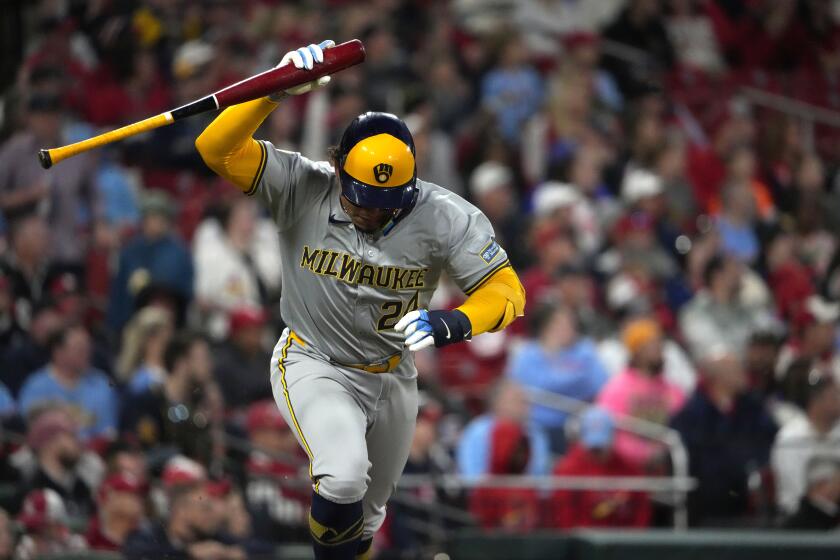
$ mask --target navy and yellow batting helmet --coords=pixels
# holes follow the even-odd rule
[[[343,194],[349,201],[358,206],[369,208],[398,209],[411,206],[416,196],[416,174],[415,151],[413,139],[405,123],[393,114],[379,112],[369,112],[356,117],[345,130],[339,145],[337,157],[338,174]]]

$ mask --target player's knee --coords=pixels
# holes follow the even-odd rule
[[[317,492],[331,499],[344,503],[361,500],[367,491],[369,480],[368,472],[370,465],[366,456],[361,455],[348,457],[335,467],[333,472],[325,474],[318,478]]]

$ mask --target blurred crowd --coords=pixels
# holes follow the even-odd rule
[[[678,434],[698,487],[687,496],[690,525],[837,530],[840,520],[840,184],[837,173],[840,160],[840,2],[825,0],[334,0],[289,2],[270,0],[45,0],[4,4],[3,20],[22,34],[12,81],[3,85],[0,152],[0,559],[82,549],[121,551],[128,557],[243,558],[269,553],[276,544],[307,540],[306,460],[275,407],[267,375],[271,349],[284,325],[277,306],[282,290],[276,231],[264,210],[205,168],[193,143],[213,115],[204,115],[40,169],[37,149],[61,145],[176,107],[273,65],[290,49],[327,39],[364,41],[367,62],[336,75],[328,88],[283,102],[257,133],[277,146],[322,160],[352,117],[366,110],[387,110],[404,117],[415,138],[420,177],[460,193],[486,213],[528,292],[527,314],[508,330],[416,356],[423,398],[405,480],[414,482],[393,505],[377,545],[382,557],[407,557],[425,541],[415,528],[439,502],[462,509],[481,527],[510,529],[668,526],[672,509],[658,494],[631,490],[543,490],[471,484],[468,490],[433,483],[438,476],[663,477],[675,472],[667,434]],[[457,306],[464,296],[445,281],[434,297],[436,307]],[[805,102],[793,105],[768,105],[767,98]]]

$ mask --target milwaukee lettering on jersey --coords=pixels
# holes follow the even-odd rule
[[[303,246],[300,267],[322,276],[330,276],[349,284],[359,284],[398,291],[403,290],[420,289],[425,287],[425,276],[429,268],[405,268],[394,266],[377,266],[369,264],[363,264],[352,255],[328,249],[312,249],[308,246]]]

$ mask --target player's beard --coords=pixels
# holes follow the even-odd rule
[[[350,202],[342,195],[341,198],[341,204],[342,208],[351,220],[356,229],[364,233],[371,234],[375,233],[382,229],[388,222],[396,216],[399,210],[381,209],[368,209],[357,206]],[[382,215],[380,216],[370,216],[375,212]]]

